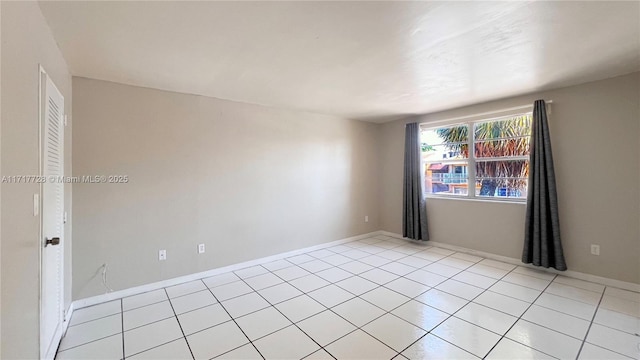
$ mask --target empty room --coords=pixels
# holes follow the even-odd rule
[[[0,359],[346,359],[640,359],[640,1],[0,1]]]

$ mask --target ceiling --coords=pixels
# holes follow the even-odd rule
[[[386,121],[405,115],[431,112],[535,91],[597,80],[640,70],[640,2],[409,2],[393,1],[359,2],[306,1],[296,2],[145,2],[41,1],[40,5],[73,75],[147,87],[291,109],[296,109],[378,122]]]

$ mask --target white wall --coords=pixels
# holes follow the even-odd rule
[[[549,117],[559,199],[562,237],[567,263],[570,270],[636,283],[640,283],[640,152],[640,72],[627,75],[571,87],[511,98],[382,124],[381,135],[381,229],[397,233],[402,232],[402,177],[404,134],[404,124],[413,121],[426,122],[464,116],[533,103],[537,99],[553,100]],[[478,202],[429,198],[428,203],[428,220],[432,240],[515,258],[521,258],[526,205],[520,204]],[[601,244],[601,256],[590,256],[590,244]]]
[[[109,286],[116,290],[149,283],[378,230],[378,184],[377,145],[378,125],[326,116],[162,91],[74,77],[74,134],[73,165],[74,175],[115,174],[129,175],[130,182],[126,184],[74,184],[74,236],[73,289],[74,299],[100,294],[105,290],[95,272],[104,262],[109,264]],[[158,261],[158,249],[167,249],[168,260]],[[206,244],[206,254],[197,255],[198,243]]]
[[[37,175],[39,171],[39,123],[38,110],[39,64],[44,67],[64,96],[66,112],[71,115],[71,78],[64,60],[53,38],[36,2],[2,2],[1,25],[2,42],[1,65],[1,114],[2,122],[1,145],[1,172],[3,176],[20,175]],[[33,194],[39,192],[39,184],[1,184],[1,192],[1,280],[1,359],[37,358],[39,354],[39,219],[33,216]],[[65,174],[71,174],[71,121],[65,131]],[[65,258],[71,260],[71,222],[65,225]],[[71,197],[71,186],[66,186],[65,208],[70,213]],[[66,306],[70,305],[71,282],[67,281],[65,289]],[[65,269],[65,275],[71,277],[70,260]]]

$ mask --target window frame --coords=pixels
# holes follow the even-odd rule
[[[444,164],[452,164],[457,162],[466,161],[467,167],[467,195],[456,195],[449,193],[427,193],[425,190],[426,181],[425,177],[427,162],[420,156],[421,166],[421,185],[423,188],[423,196],[426,198],[449,199],[458,200],[509,203],[526,204],[527,200],[526,196],[522,198],[490,196],[479,196],[476,192],[476,188],[475,184],[477,180],[476,169],[476,162],[475,146],[476,142],[475,135],[475,125],[482,123],[499,121],[521,116],[532,116],[532,109],[530,108],[525,110],[489,118],[479,117],[473,119],[462,121],[434,122],[425,122],[419,123],[419,127],[420,131],[434,130],[441,128],[460,126],[467,126],[469,135],[467,139],[467,144],[469,151],[467,159],[442,159],[436,162]],[[521,156],[487,157],[479,158],[480,162],[514,160],[530,160],[530,156]],[[514,139],[519,137],[509,137],[492,139],[490,141]]]

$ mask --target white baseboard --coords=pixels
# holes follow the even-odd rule
[[[383,235],[404,240],[411,241],[410,239],[404,238],[399,234],[385,231],[377,231],[368,233],[300,249],[248,261],[192,274],[143,285],[78,300],[72,302],[65,317],[63,332],[65,334],[74,310],[106,302],[187,282],[197,280],[248,267],[267,263],[308,252],[317,250],[378,235]],[[475,250],[436,241],[428,241],[428,244],[456,251],[475,255],[486,258],[566,276],[622,289],[640,292],[640,284],[631,283],[574,271],[561,271],[543,268],[523,263],[518,259]]]
[[[426,243],[436,246],[451,250],[465,253],[503,262],[512,264],[561,275],[581,280],[597,283],[608,286],[637,292],[640,292],[640,284],[622,281],[580,272],[570,270],[564,271],[560,271],[550,268],[545,268],[523,263],[520,259],[513,258],[475,250],[440,242],[430,240]],[[385,231],[380,231],[380,234],[392,237],[412,241],[399,234]]]
[[[114,300],[179,284],[186,282],[197,280],[248,267],[267,263],[305,253],[333,246],[374,236],[381,234],[380,230],[368,233],[300,249],[243,262],[227,266],[187,275],[152,283],[125,289],[111,292],[104,294],[73,301],[67,314],[70,320],[71,314],[74,310]]]

